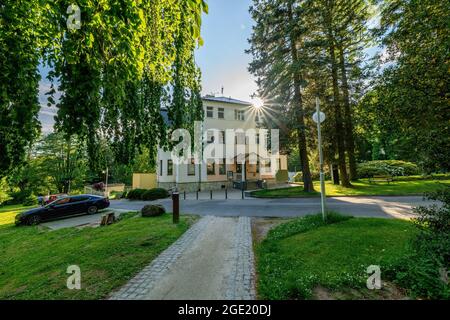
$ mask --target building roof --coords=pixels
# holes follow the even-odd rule
[[[201,98],[204,99],[202,100],[217,102],[221,102],[226,103],[243,105],[247,106],[251,106],[252,104],[252,103],[240,100],[234,99],[230,97],[225,97],[223,96],[219,97],[207,95]]]

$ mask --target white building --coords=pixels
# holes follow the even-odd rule
[[[167,189],[175,186],[181,191],[214,190],[228,188],[236,188],[255,189],[262,186],[264,181],[268,185],[277,183],[276,178],[282,176],[276,174],[281,170],[287,177],[287,158],[283,154],[276,158],[269,153],[269,158],[266,153],[264,158],[250,147],[249,137],[239,133],[234,136],[233,147],[242,146],[229,160],[224,154],[224,158],[195,163],[194,158],[188,160],[187,164],[174,164],[170,151],[158,150],[157,174],[158,186]],[[226,97],[203,96],[204,118],[202,129],[205,140],[204,144],[215,143],[230,144],[224,140],[230,137],[226,131],[230,129],[243,130],[254,129],[256,143],[265,138],[260,138],[258,125],[261,120],[262,112],[250,103]],[[267,170],[271,165],[273,170]],[[254,159],[249,162],[249,158]]]

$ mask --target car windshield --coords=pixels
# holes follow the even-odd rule
[[[45,206],[47,207],[53,205],[59,205],[67,203],[70,201],[70,197],[64,197],[66,198],[61,198],[56,200],[52,202]]]

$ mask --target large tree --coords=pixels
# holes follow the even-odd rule
[[[26,149],[39,134],[40,126],[37,115],[39,111],[38,93],[40,76],[38,70],[40,56],[40,50],[43,44],[41,18],[42,13],[41,9],[42,1],[34,0],[23,1],[11,0],[5,0],[0,3],[0,177],[6,175],[11,169],[22,164],[26,157]]]
[[[309,164],[308,151],[306,136],[305,109],[302,90],[305,86],[304,52],[299,49],[304,40],[304,30],[302,26],[302,7],[290,0],[256,0],[250,10],[252,16],[256,23],[250,40],[251,46],[250,53],[254,56],[249,70],[258,77],[259,95],[273,103],[274,108],[281,108],[290,114],[290,119],[295,120],[284,124],[282,129],[290,127],[296,129],[290,134],[297,139],[297,143],[303,176],[304,191],[309,192],[314,191]]]

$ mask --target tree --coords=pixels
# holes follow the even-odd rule
[[[34,0],[25,1],[5,0],[0,3],[0,177],[5,176],[14,168],[23,164],[26,157],[26,151],[32,141],[37,138],[40,129],[40,125],[37,116],[39,111],[38,92],[40,76],[38,70],[42,38],[41,9],[42,1]]]
[[[450,82],[448,57],[450,38],[447,19],[450,15],[450,6],[445,2],[426,0],[421,1],[415,0],[404,1],[392,0],[381,2],[381,26],[377,33],[384,48],[382,59],[389,63],[375,81],[373,89],[363,101],[369,117],[376,120],[375,125],[371,132],[382,145],[388,157],[399,158],[419,162],[426,172],[449,171],[450,138],[449,93]]]
[[[295,5],[294,1],[282,0],[255,0],[253,6],[249,9],[256,23],[250,40],[251,46],[250,52],[253,56],[253,60],[248,69],[258,77],[259,95],[269,100],[275,101],[279,105],[286,105],[287,109],[295,120],[292,124],[295,129],[295,135],[292,131],[292,136],[296,136],[303,176],[304,191],[309,192],[314,191],[309,164],[306,136],[305,113],[302,93],[301,91],[305,84],[303,77],[304,70],[303,61],[303,54],[297,49],[303,40],[304,31],[301,25],[302,18],[300,6]],[[285,128],[290,126],[285,123]]]

